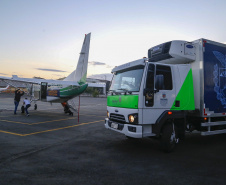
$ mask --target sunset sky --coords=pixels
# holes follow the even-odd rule
[[[158,44],[172,40],[183,40],[192,41],[201,38],[205,38],[219,42],[226,43],[226,0],[192,0],[188,1],[174,0],[169,1],[165,0],[154,1],[152,0],[116,0],[112,1],[104,0],[10,0],[0,0],[0,76],[7,76],[16,75],[31,78],[35,76],[43,77],[49,79],[55,79],[68,76],[75,69],[85,34],[91,32],[91,39],[88,72],[88,76],[96,75],[104,79],[111,71],[112,67],[147,56],[148,49]]]

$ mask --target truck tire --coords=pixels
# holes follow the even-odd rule
[[[173,151],[175,148],[176,144],[178,141],[177,135],[176,132],[176,128],[174,124],[172,123],[168,123],[164,125],[162,131],[161,144],[161,148],[163,151],[168,153]]]
[[[25,111],[24,105],[22,105],[21,108],[21,113],[23,114]]]

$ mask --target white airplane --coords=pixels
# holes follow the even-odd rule
[[[10,78],[11,77],[0,77],[0,81],[1,80],[12,86],[16,87],[22,84],[26,86],[31,97],[31,101],[35,101],[35,109],[37,109],[36,101],[39,100],[46,102],[55,103],[62,103],[62,105],[68,109],[68,107],[72,108],[69,103],[69,99],[70,100],[79,95],[83,93],[86,89],[88,85],[86,82],[88,62],[89,50],[91,33],[85,35],[85,36],[77,66],[75,70],[68,76],[63,80],[47,80],[43,79],[25,78],[20,78],[16,75],[14,75]]]
[[[7,90],[9,88],[9,84],[8,86],[4,88],[0,88],[0,92],[3,91]]]

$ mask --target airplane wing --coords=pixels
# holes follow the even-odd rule
[[[46,81],[42,79],[23,78],[19,78],[17,75],[13,75],[10,79],[10,77],[6,77],[0,76],[0,80],[4,81],[5,82],[10,85],[10,83],[17,82],[22,83],[35,84],[39,84],[43,81]]]
[[[16,88],[19,87],[24,86],[29,89],[30,89],[30,87],[34,84],[39,84],[39,86],[42,82],[46,82],[48,83],[52,81],[55,81],[53,80],[40,79],[30,78],[20,78],[16,75],[11,76],[13,77],[8,77],[0,76],[0,80],[1,80],[11,86]]]
[[[0,80],[11,86],[16,88],[23,87],[27,88],[28,92],[27,90],[27,95],[31,95],[33,93],[31,92],[33,84],[42,84],[40,83],[47,80],[42,79],[38,79],[26,78],[20,78],[16,75],[11,76],[13,77],[8,77],[0,76]]]
[[[4,88],[0,88],[0,92],[3,91],[7,90],[9,88],[9,84],[8,86]]]

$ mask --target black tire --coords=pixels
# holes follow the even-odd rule
[[[25,110],[24,106],[22,106],[21,109],[21,113],[23,114]]]
[[[161,148],[163,151],[168,153],[173,151],[175,148],[177,141],[178,137],[177,139],[177,133],[175,125],[172,124],[174,123],[168,123],[164,125],[162,131],[161,144]],[[174,130],[173,128],[174,126]]]
[[[185,130],[179,130],[178,133],[178,138],[181,140],[179,141],[184,140],[185,140]]]

